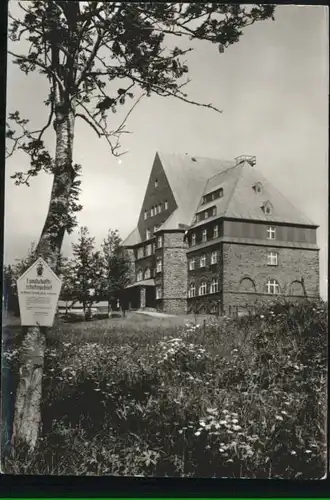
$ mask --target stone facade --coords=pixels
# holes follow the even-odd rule
[[[131,263],[131,277],[130,300],[135,308],[153,308],[170,314],[191,313],[236,314],[250,311],[262,304],[271,302],[279,295],[290,300],[302,300],[319,297],[319,252],[316,235],[317,226],[309,220],[287,200],[254,168],[256,157],[240,157],[230,164],[201,158],[170,156],[156,154],[136,227],[122,245],[128,250]],[[195,263],[194,267],[189,264],[192,259]]]
[[[305,297],[315,298],[319,296],[319,251],[315,249],[287,248],[270,246],[263,246],[223,243],[223,310],[226,314],[230,308],[243,308],[250,307],[254,304],[261,304],[274,300],[274,295],[267,294],[266,284],[269,279],[278,281],[280,289],[280,295],[295,300],[299,300]],[[278,266],[267,265],[267,254],[270,250],[278,253]]]
[[[182,230],[181,232],[176,232],[164,233],[163,242],[163,278],[162,301],[162,308],[164,312],[175,314],[186,312],[187,302],[187,274],[186,253],[187,245],[184,241]]]

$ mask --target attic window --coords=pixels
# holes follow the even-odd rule
[[[266,201],[261,207],[265,214],[266,215],[271,215],[272,211],[272,206],[270,202],[268,201]]]
[[[155,188],[159,187],[158,186],[158,179],[155,179],[154,184]]]
[[[253,187],[254,191],[257,193],[261,193],[262,191],[262,184],[259,182],[257,182]]]
[[[207,194],[203,196],[202,200],[202,204],[205,204],[216,199],[223,197],[223,188],[220,188]]]

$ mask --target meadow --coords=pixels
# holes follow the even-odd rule
[[[127,317],[70,323],[58,320],[49,335],[44,371],[42,413],[43,417],[42,436],[34,453],[29,456],[22,450],[6,457],[2,464],[6,473],[193,477],[276,478],[320,479],[326,473],[326,395],[328,314],[326,304],[319,302],[310,302],[294,305],[279,302],[271,308],[260,310],[256,316],[240,318],[157,318],[130,312]],[[3,363],[7,390],[14,393],[17,376],[19,327],[12,325],[5,328]]]

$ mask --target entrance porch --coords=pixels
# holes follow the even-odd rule
[[[128,285],[125,289],[124,293],[125,297],[125,302],[128,306],[128,310],[133,310],[149,308],[155,309],[156,305],[155,286],[154,279],[148,279]]]

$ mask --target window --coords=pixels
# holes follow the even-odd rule
[[[162,260],[161,258],[157,258],[156,265],[156,272],[158,273],[162,272]]]
[[[213,229],[213,238],[218,238],[218,225],[215,225]]]
[[[207,209],[204,213],[204,219],[207,219],[208,217],[208,213]]]
[[[280,290],[278,282],[274,279],[270,279],[272,280],[268,280],[266,286],[267,290],[267,294],[279,294]]]
[[[169,201],[165,200],[164,205],[164,209],[167,210],[168,208],[168,202]]]
[[[218,312],[218,306],[216,304],[212,304],[211,308],[210,310],[211,314],[217,314]]]
[[[192,283],[189,285],[188,292],[188,296],[189,298],[194,297],[195,297],[196,292],[196,288],[194,283]]]
[[[162,209],[162,205],[161,202],[158,206],[158,213],[161,213]]]
[[[155,179],[154,184],[155,188],[159,187],[158,186],[158,179]]]
[[[148,216],[148,213],[146,209],[144,212],[144,220],[146,220]]]
[[[211,264],[216,264],[217,262],[217,251],[213,251],[211,254]]]
[[[267,264],[273,266],[277,266],[278,264],[278,254],[275,252],[269,252],[267,255]]]
[[[162,242],[163,244],[162,240],[162,236],[158,236],[157,241],[157,248],[161,248],[162,246]]]
[[[203,196],[202,200],[202,204],[205,204],[207,201],[207,196]]]
[[[210,289],[211,294],[212,293],[217,293],[218,291],[218,281],[215,277],[212,281]]]
[[[189,270],[194,270],[195,268],[195,258],[193,258],[189,260]]]
[[[194,233],[193,232],[191,242],[192,246],[195,246],[196,244],[196,234]]]
[[[148,256],[152,255],[152,245],[150,244],[146,246],[146,256]]]
[[[261,193],[262,189],[262,184],[258,182],[259,183],[256,183],[253,187],[254,191],[257,193]]]
[[[207,292],[207,285],[205,281],[201,282],[201,283],[199,287],[199,295],[205,295]]]
[[[138,281],[142,281],[143,277],[143,271],[140,269],[139,271],[138,269],[137,276],[136,280]]]
[[[205,228],[202,233],[202,242],[206,242],[207,240],[207,231]]]
[[[146,231],[146,238],[147,240],[151,238],[151,231],[152,230],[148,229]]]
[[[144,248],[142,247],[140,248],[138,248],[137,253],[137,259],[142,259],[144,256]]]
[[[270,239],[275,239],[276,237],[276,229],[273,227],[268,227],[267,232],[267,238]]]
[[[148,267],[146,270],[145,268],[144,275],[144,279],[148,279],[151,278],[151,271]]]
[[[162,297],[162,290],[160,285],[159,285],[157,286],[156,287],[156,299],[161,299]]]
[[[205,267],[206,265],[206,256],[205,254],[201,256],[200,259],[200,267]]]
[[[220,188],[219,193],[219,197],[223,197],[223,188]]]

